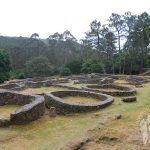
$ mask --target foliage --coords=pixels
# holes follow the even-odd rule
[[[25,72],[26,70],[26,75],[29,77],[34,77],[41,76],[39,77],[46,76],[50,76],[52,74],[52,70],[51,65],[46,57],[42,56],[37,56],[39,57],[36,57],[26,62],[26,67]]]
[[[82,61],[77,60],[73,60],[69,62],[65,65],[65,66],[70,69],[71,73],[74,74],[79,74],[81,72],[82,62]]]
[[[92,72],[97,73],[103,73],[103,64],[100,62],[99,62],[92,60],[87,60],[89,61],[85,61],[82,65],[81,72],[86,73],[94,73]]]
[[[4,82],[4,81],[9,79],[9,72],[11,68],[10,66],[10,62],[8,54],[7,55],[6,51],[2,50],[0,50],[0,83]]]
[[[24,70],[11,70],[10,73],[10,79],[25,79],[26,76],[25,75]]]
[[[47,57],[47,61],[51,64],[49,69],[51,73],[46,73],[42,70],[43,74],[41,72],[40,76],[45,76],[47,74],[57,74],[62,71],[58,70],[61,66],[63,71],[69,69],[73,74],[77,74],[81,72],[81,70],[86,73],[94,71],[95,72],[113,73],[126,74],[132,74],[139,73],[145,68],[149,68],[150,66],[150,17],[148,13],[144,12],[139,15],[131,14],[131,12],[126,12],[123,15],[115,13],[112,13],[108,20],[108,23],[103,26],[99,20],[92,20],[89,26],[89,30],[84,34],[86,34],[85,39],[82,39],[80,43],[77,40],[72,34],[71,32],[67,30],[62,33],[57,32],[50,36],[46,39],[40,39],[38,33],[33,33],[30,38],[18,37],[8,37],[0,36],[0,49],[4,49],[8,52],[10,59],[11,66],[13,70],[24,70],[26,67],[26,63],[36,57],[40,57],[42,56]],[[16,77],[20,76],[23,78],[23,74],[16,73]],[[29,72],[24,72],[27,74],[29,75]],[[32,75],[30,76],[35,76],[33,72]],[[95,61],[94,63],[91,61]],[[66,67],[64,70],[64,66]]]
[[[59,70],[59,74],[62,76],[67,76],[71,74],[71,72],[69,68],[65,67],[61,67]]]

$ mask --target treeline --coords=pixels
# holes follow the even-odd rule
[[[98,73],[131,74],[136,74],[141,72],[145,68],[150,67],[150,49],[149,45],[150,41],[150,18],[149,13],[145,12],[139,15],[134,15],[130,12],[126,12],[126,13],[122,15],[113,13],[109,18],[107,24],[102,25],[100,21],[95,20],[90,23],[90,28],[86,33],[85,39],[82,39],[79,43],[77,40],[68,30],[63,33],[56,32],[55,34],[51,35],[46,39],[40,39],[37,33],[32,34],[30,38],[18,37],[0,37],[0,49],[3,49],[7,52],[10,59],[11,70],[10,74],[12,78],[18,78],[38,76],[45,76],[57,74],[65,75],[83,73],[100,72]]]

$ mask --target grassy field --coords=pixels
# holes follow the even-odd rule
[[[60,90],[69,90],[66,88],[54,86],[48,86],[50,87],[46,87],[34,88],[28,88],[24,90],[21,91],[21,93],[26,93],[29,94],[27,93],[34,94],[38,94],[45,93],[49,91]]]
[[[83,146],[85,150],[120,150],[149,150],[150,144],[148,142],[147,146],[143,146],[141,134],[139,128],[139,121],[142,117],[141,113],[150,113],[150,84],[146,84],[143,88],[137,88],[137,102],[131,103],[123,103],[119,97],[115,97],[115,102],[110,106],[104,109],[97,111],[86,113],[76,114],[64,116],[58,116],[55,118],[51,118],[45,114],[42,118],[27,125],[17,126],[11,126],[8,128],[0,128],[0,150],[61,150],[69,150],[71,145],[77,144],[81,140],[85,138],[91,139],[86,143]],[[121,114],[122,118],[118,120],[109,121],[109,117],[116,115],[117,114]],[[106,117],[108,121],[105,123]]]
[[[89,103],[95,103],[100,101],[100,99],[93,98],[89,97],[75,96],[65,96],[67,97],[63,97],[63,100],[66,102],[78,103],[82,104]]]
[[[0,106],[0,119],[1,119],[9,118],[10,117],[10,113],[15,111],[19,106],[13,105],[9,105],[11,106],[7,105],[5,106]]]

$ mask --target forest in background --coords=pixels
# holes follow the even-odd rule
[[[67,30],[62,33],[57,32],[50,36],[46,39],[41,39],[38,33],[32,34],[30,38],[20,37],[12,37],[0,36],[0,80],[1,82],[10,78],[21,78],[41,76],[47,76],[59,74],[62,75],[66,75],[84,73],[93,73],[91,72],[100,73],[127,74],[137,74],[143,71],[144,68],[150,68],[150,15],[146,12],[139,15],[134,15],[130,12],[126,12],[126,13],[122,15],[114,13],[108,18],[108,24],[101,24],[101,22],[97,20],[92,21],[89,26],[89,30],[85,32],[85,39],[82,39],[79,41]]]

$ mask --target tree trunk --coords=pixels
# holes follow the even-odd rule
[[[121,52],[120,39],[120,35],[119,31],[117,31],[118,33],[118,42],[119,54]],[[119,74],[121,74],[121,60],[119,56],[120,63],[119,66]]]
[[[122,73],[125,74],[125,60],[124,58],[123,69]]]

